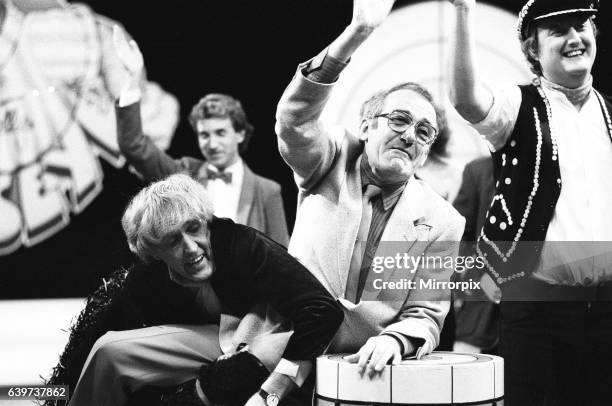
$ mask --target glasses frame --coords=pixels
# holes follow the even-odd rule
[[[396,133],[401,135],[406,133],[411,127],[414,128],[418,127],[419,125],[423,125],[433,130],[434,134],[431,140],[423,142],[415,133],[415,140],[423,145],[430,145],[434,143],[438,136],[439,130],[429,123],[423,120],[419,121],[415,121],[412,115],[406,112],[397,112],[395,110],[389,113],[378,114],[373,117],[376,118],[382,117],[387,120],[387,124],[390,129]],[[406,129],[402,131],[398,130],[392,126],[391,119],[388,117],[395,114],[401,116],[410,120]]]

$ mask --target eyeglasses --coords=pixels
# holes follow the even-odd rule
[[[414,118],[410,113],[401,111],[395,111],[385,114],[381,114],[374,116],[374,118],[383,117],[387,119],[388,127],[393,131],[399,134],[404,134],[410,127],[415,126],[415,137],[418,142],[425,145],[432,144],[435,140],[439,131],[426,121],[415,122]]]

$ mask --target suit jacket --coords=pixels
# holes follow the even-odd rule
[[[185,172],[194,178],[206,161],[190,157],[174,159],[161,150],[143,132],[140,111],[140,102],[124,107],[116,107],[118,142],[120,150],[130,164],[148,181],[157,180],[178,172]],[[289,240],[283,204],[280,185],[272,180],[254,174],[245,163],[244,168],[244,176],[238,204],[237,222],[254,228],[266,234],[273,239],[286,246]]]
[[[487,156],[470,161],[465,167],[463,174],[462,183],[458,194],[453,203],[458,212],[465,217],[466,221],[465,228],[462,240],[476,242],[486,218],[486,214],[491,204],[495,190],[494,186],[493,163],[491,156]]]
[[[300,68],[278,104],[276,129],[281,154],[293,171],[299,188],[298,209],[289,251],[299,259],[344,306],[345,319],[331,347],[332,351],[352,351],[358,349],[368,338],[386,331],[423,339],[424,344],[418,351],[418,356],[431,352],[439,343],[439,333],[449,308],[450,292],[446,290],[428,291],[408,290],[369,292],[370,297],[366,297],[367,286],[376,275],[369,274],[362,301],[355,305],[344,298],[352,251],[356,240],[362,212],[361,200],[362,194],[360,163],[363,146],[356,137],[342,128],[328,129],[318,119],[333,85],[312,82],[303,76]],[[400,197],[383,233],[376,256],[387,256],[399,251],[415,257],[423,254],[456,256],[459,240],[463,231],[464,220],[452,207],[423,182],[412,178]],[[421,268],[409,276],[415,280],[432,278],[448,281],[452,270]],[[380,274],[385,279],[397,279],[399,270]],[[432,244],[435,242],[451,242],[451,244]]]
[[[210,225],[212,250],[215,267],[211,283],[221,310],[220,318],[206,311],[197,299],[199,292],[197,288],[181,286],[171,280],[166,265],[160,261],[147,264],[140,262],[134,265],[129,272],[120,270],[104,281],[104,285],[88,298],[86,307],[71,328],[71,335],[50,382],[54,384],[76,385],[87,356],[96,340],[110,330],[125,330],[163,324],[219,324],[219,345],[223,352],[233,352],[239,343],[248,343],[253,353],[272,371],[281,357],[295,361],[310,360],[323,353],[342,321],[342,311],[337,303],[316,279],[280,245],[258,231],[227,219],[214,218]]]
[[[489,155],[472,161],[465,166],[462,183],[453,205],[466,220],[465,230],[462,239],[461,254],[465,256],[475,255],[475,245],[483,225],[495,191],[494,185],[493,162]],[[495,346],[498,338],[499,306],[491,302],[481,293],[477,291],[466,299],[456,313],[456,326],[455,339],[478,347],[486,351],[490,350]],[[480,280],[485,270],[480,270],[476,272],[467,272],[461,278],[466,279]]]
[[[323,353],[341,322],[343,316],[340,307],[326,290],[308,270],[287,252],[284,247],[257,231],[227,219],[215,218],[211,225],[211,245],[215,267],[211,282],[212,286],[218,297],[225,314],[243,318],[256,304],[267,303],[286,320],[290,323],[293,331],[282,357],[291,360],[310,360]]]

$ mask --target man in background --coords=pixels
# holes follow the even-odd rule
[[[226,217],[259,230],[278,242],[286,246],[289,241],[280,185],[272,180],[254,174],[241,157],[246,150],[254,129],[249,122],[240,101],[228,95],[215,93],[204,96],[192,109],[189,120],[198,138],[198,144],[205,160],[189,157],[174,159],[157,147],[143,132],[140,116],[140,101],[141,95],[139,83],[143,73],[143,57],[134,41],[127,41],[122,32],[116,27],[112,36],[118,57],[107,71],[107,80],[117,100],[117,128],[119,148],[130,164],[147,180],[157,180],[174,173],[185,172],[205,186],[213,203],[215,216]]]

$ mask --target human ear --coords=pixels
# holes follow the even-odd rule
[[[367,119],[363,119],[361,122],[359,129],[359,133],[358,138],[362,141],[367,141],[368,136],[367,132],[369,128],[369,123]]]
[[[526,49],[528,53],[531,58],[537,61],[539,61],[539,57],[537,47],[537,42],[534,37],[531,37],[526,40]]]
[[[238,144],[242,143],[245,139],[245,130],[242,130],[237,132],[238,138],[237,136]]]

